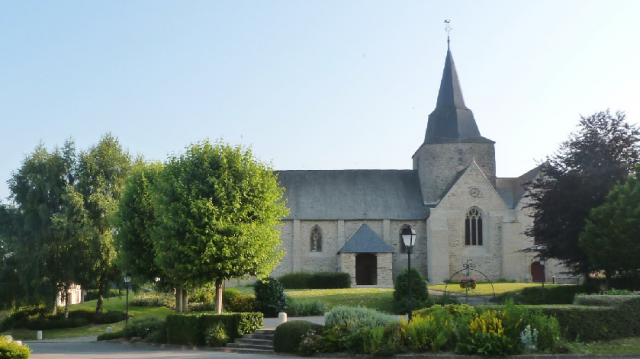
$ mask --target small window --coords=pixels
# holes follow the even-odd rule
[[[479,246],[483,245],[483,236],[482,219],[480,211],[476,208],[472,208],[466,215],[465,224],[465,245],[470,246]]]
[[[322,252],[322,233],[320,228],[316,225],[312,228],[310,238],[310,251],[313,252]]]

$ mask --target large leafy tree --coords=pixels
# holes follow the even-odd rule
[[[154,231],[154,246],[156,262],[170,281],[178,286],[178,293],[185,287],[192,287],[214,282],[217,290],[216,311],[221,312],[222,283],[225,279],[249,275],[261,276],[271,272],[283,256],[279,233],[276,228],[288,211],[282,199],[284,191],[278,184],[277,179],[271,168],[254,157],[250,150],[218,142],[214,144],[207,141],[189,146],[184,154],[171,156],[161,172],[153,201],[158,223]]]
[[[74,184],[75,147],[73,141],[67,141],[63,147],[50,152],[41,144],[30,154],[26,156],[21,166],[8,181],[11,194],[10,198],[14,201],[15,207],[4,211],[5,218],[9,217],[10,224],[5,222],[5,238],[13,239],[9,246],[11,259],[16,267],[18,276],[22,284],[24,299],[35,301],[43,300],[49,309],[55,312],[57,294],[73,280],[73,257],[79,254],[73,252],[72,243],[55,227],[54,218],[62,213],[65,207],[65,194],[68,188]]]
[[[6,205],[0,204],[0,309],[6,309],[18,306],[20,302],[22,291],[17,273],[17,265],[13,251],[12,246],[15,241],[12,229],[13,224],[14,208]]]
[[[640,184],[637,179],[640,174],[640,166],[634,175],[630,175],[625,184],[616,185],[606,198],[605,202],[592,210],[587,220],[584,232],[580,235],[580,246],[588,256],[594,269],[604,271],[607,279],[607,286],[610,286],[609,280],[614,273],[636,276],[640,271]]]
[[[530,185],[527,196],[531,201],[529,208],[533,209],[534,224],[526,233],[544,248],[544,255],[559,259],[576,273],[587,273],[591,267],[589,258],[579,245],[579,237],[585,226],[585,221],[592,208],[599,206],[616,183],[623,182],[640,159],[640,130],[627,122],[624,113],[619,112],[613,115],[608,111],[581,118],[578,129],[568,140],[562,143],[559,150],[542,165],[540,174]]]
[[[123,190],[125,182],[132,165],[131,156],[122,147],[117,139],[110,134],[106,134],[100,140],[98,144],[79,154],[77,175],[78,179],[74,191],[73,198],[82,198],[77,202],[75,217],[86,224],[83,227],[83,243],[90,248],[91,258],[91,266],[85,273],[84,281],[96,286],[99,292],[96,307],[96,313],[102,313],[104,296],[111,282],[119,280],[120,274],[115,264],[116,252],[113,242],[114,231],[110,220],[117,208],[117,204]]]
[[[161,163],[145,163],[139,158],[134,165],[125,185],[122,195],[118,203],[118,209],[114,216],[114,224],[115,230],[114,244],[118,252],[118,267],[137,278],[146,281],[152,281],[159,277],[163,277],[161,270],[155,263],[155,255],[153,245],[153,228],[158,224],[152,201],[153,187],[157,184],[157,180],[162,167]]]

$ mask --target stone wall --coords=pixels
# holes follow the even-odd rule
[[[423,144],[416,152],[413,157],[413,169],[418,171],[419,174],[424,203],[435,203],[443,197],[445,192],[460,171],[464,170],[471,162],[475,161],[482,170],[493,187],[495,187],[496,180],[495,149],[493,143],[446,143],[442,144]]]

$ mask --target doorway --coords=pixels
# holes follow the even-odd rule
[[[531,269],[532,282],[541,283],[543,280],[543,268],[539,261],[536,261],[531,264]]]
[[[356,254],[356,285],[377,285],[377,257],[375,254],[367,253]]]

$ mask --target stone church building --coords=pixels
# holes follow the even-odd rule
[[[534,243],[523,232],[533,224],[525,208],[524,183],[535,178],[540,169],[535,168],[517,178],[500,178],[496,177],[495,142],[482,136],[472,112],[465,104],[452,55],[448,49],[435,109],[429,116],[424,141],[413,155],[413,170],[297,170],[277,172],[290,212],[280,230],[286,254],[282,262],[273,272],[273,276],[302,271],[341,271],[350,273],[355,285],[392,286],[394,278],[407,267],[407,255],[400,234],[404,226],[412,226],[418,233],[412,255],[412,267],[416,267],[430,283],[441,283],[463,268],[463,263],[471,263],[475,270],[470,273],[480,281],[486,280],[483,274],[493,281],[502,278],[524,282],[541,280],[542,269],[535,253],[522,251]],[[548,260],[545,273],[549,282],[553,275],[562,272],[562,267]],[[453,278],[459,279],[464,271]]]

